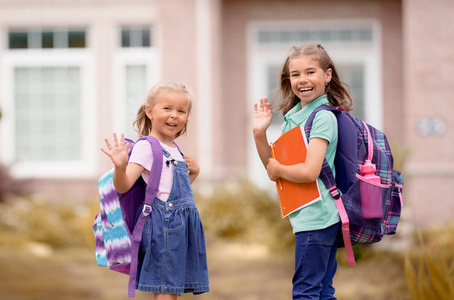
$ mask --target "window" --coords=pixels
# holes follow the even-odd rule
[[[130,26],[119,28],[119,47],[115,56],[114,67],[115,65],[114,79],[115,95],[114,118],[114,132],[124,132],[126,138],[133,139],[138,139],[138,134],[133,128],[133,123],[140,105],[144,103],[146,98],[147,93],[151,86],[157,82],[159,75],[159,68],[157,52],[152,39],[152,30],[150,26]]]
[[[298,44],[310,41],[318,41],[323,44],[336,42],[346,44],[350,43],[359,44],[363,43],[368,44],[372,42],[373,36],[373,31],[369,28],[352,28],[339,26],[338,28],[333,27],[322,29],[287,29],[265,30],[259,30],[256,35],[257,43],[264,45],[289,44]]]
[[[9,48],[12,49],[19,49],[28,48],[28,33],[26,32],[9,32]]]
[[[58,52],[41,50],[37,51],[8,51],[3,55],[1,90],[2,95],[1,100],[3,115],[0,138],[1,158],[3,163],[12,164],[12,171],[15,176],[22,177],[56,178],[69,177],[84,177],[93,175],[96,166],[95,159],[96,137],[95,122],[96,110],[95,93],[93,56],[85,49],[63,49]],[[52,40],[45,34],[34,37],[45,37],[43,45],[55,46],[58,42],[58,38]],[[27,36],[28,49],[37,42]]]
[[[125,80],[125,92],[124,97],[126,104],[126,110],[124,116],[124,123],[126,128],[125,132],[126,136],[131,137],[137,136],[137,134],[134,130],[132,126],[140,106],[145,100],[147,88],[147,65],[142,64],[140,65],[126,65],[125,68],[126,77]]]
[[[41,49],[64,48],[86,48],[86,33],[84,29],[73,29],[69,30],[65,29],[39,29],[17,30],[10,29],[8,35],[9,44],[8,45],[9,49]]]
[[[365,120],[365,109],[364,105],[365,99],[364,100],[365,94],[365,76],[364,72],[365,68],[364,63],[359,62],[357,63],[352,62],[344,64],[342,63],[336,64],[337,69],[338,67],[339,76],[343,82],[347,83],[350,89],[350,93],[353,100],[355,104],[355,110],[351,113],[356,117]]]
[[[144,26],[133,26],[129,27],[123,27],[121,30],[121,47],[127,48],[130,47],[151,47],[151,31],[150,27]]]
[[[291,46],[313,41],[320,42],[330,55],[334,62],[340,75],[340,79],[348,85],[356,107],[353,115],[366,121],[377,128],[381,127],[381,117],[380,46],[380,35],[379,26],[373,21],[348,21],[342,20],[338,22],[316,22],[295,24],[295,22],[255,22],[250,24],[249,37],[250,44],[249,51],[249,76],[248,84],[250,88],[248,97],[250,101],[247,106],[252,108],[252,102],[256,102],[263,96],[273,99],[279,86],[281,68]],[[257,157],[255,147],[252,142],[248,147],[250,165],[249,170],[251,177],[258,181],[263,179],[262,165]],[[281,133],[280,128],[283,121],[282,112],[274,113],[273,121],[268,131],[269,142],[277,139]]]
[[[273,106],[273,121],[272,119],[273,126],[280,126],[282,123],[284,119],[283,120],[282,112],[280,112],[274,111],[277,109],[277,105],[278,104],[273,101],[276,96],[278,88],[279,88],[279,81],[282,68],[282,66],[273,65],[269,65],[268,67],[267,65],[267,82],[268,90],[267,97],[272,104]]]
[[[81,90],[80,69],[76,67],[18,67],[14,69],[15,75],[14,103],[15,107],[15,133],[16,141],[15,150],[17,160],[24,162],[31,161],[39,162],[50,161],[77,161],[81,159],[81,150],[78,144],[82,139],[81,124]]]

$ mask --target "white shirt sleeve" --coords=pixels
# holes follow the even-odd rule
[[[153,159],[152,151],[151,146],[148,141],[144,140],[140,140],[134,145],[129,161],[131,163],[136,163],[142,166],[149,172],[150,172]]]

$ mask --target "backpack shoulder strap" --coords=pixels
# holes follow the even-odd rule
[[[351,265],[356,265],[354,254],[350,238],[350,222],[345,208],[342,201],[341,195],[337,187],[335,179],[331,168],[325,158],[323,162],[322,168],[319,177],[332,196],[335,202],[336,206],[338,210],[342,225],[341,227],[343,238],[344,243],[347,254],[348,263]],[[322,110],[326,110],[331,111],[336,114],[336,120],[337,118],[337,114],[341,114],[341,111],[333,107],[326,105],[322,105],[314,110],[308,118],[305,125],[305,132],[308,142],[310,138],[310,132],[312,128],[312,124],[314,120],[317,113]]]
[[[135,297],[135,288],[138,264],[138,252],[142,236],[144,225],[148,215],[151,213],[152,208],[151,206],[158,192],[163,163],[163,154],[161,146],[158,140],[154,137],[150,136],[139,138],[139,140],[146,140],[149,142],[152,149],[153,161],[151,167],[149,180],[146,189],[145,196],[144,207],[138,218],[131,237],[132,239],[132,252],[129,281],[128,286],[128,297]]]
[[[176,146],[182,157],[184,157],[184,155],[180,148],[179,147],[175,142],[172,143]]]
[[[309,116],[305,126],[305,132],[308,140],[309,140],[313,122],[317,113],[322,110],[327,110],[332,112],[335,114],[338,124],[338,141],[335,160],[336,180],[331,175],[332,171],[328,164],[324,161],[320,178],[328,190],[331,189],[335,184],[342,193],[346,193],[349,188],[356,180],[356,173],[358,170],[358,124],[350,114],[341,111],[333,107],[325,105],[319,107]]]
[[[151,136],[147,136],[146,139],[150,144],[152,149],[153,157],[153,161],[150,172],[150,175],[146,190],[145,203],[147,205],[151,205],[158,191],[161,175],[163,163],[162,149],[160,143],[156,138]]]
[[[326,188],[331,192],[331,190],[338,193],[334,176],[331,168],[328,163],[326,159],[324,159],[321,171],[320,176],[319,176]],[[340,112],[340,111],[333,107],[326,105],[321,105],[312,112],[309,116],[306,122],[304,130],[309,143],[310,138],[310,134],[312,127],[313,122],[318,112],[325,110],[332,111],[333,113]]]

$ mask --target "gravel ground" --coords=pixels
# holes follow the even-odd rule
[[[113,272],[97,266],[94,257],[94,250],[87,248],[67,248],[55,250],[44,244],[35,243],[16,249],[6,247],[0,248],[0,298],[7,300],[60,300],[85,299],[108,300],[127,299],[127,276]],[[270,253],[266,247],[258,245],[245,245],[220,241],[210,243],[208,250],[211,292],[198,296],[184,295],[179,299],[218,300],[268,300],[291,300],[291,281],[293,270],[293,253]],[[361,262],[355,267],[347,266],[341,261],[335,279],[336,295],[340,300],[379,299],[405,299],[406,287],[402,265],[387,257]],[[150,293],[136,292],[136,299],[150,299]],[[344,255],[344,250],[340,250],[338,255]]]

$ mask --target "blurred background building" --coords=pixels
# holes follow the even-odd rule
[[[113,132],[125,132],[127,137],[137,138],[131,126],[136,112],[151,85],[162,80],[184,81],[191,87],[195,97],[187,135],[176,140],[185,152],[198,161],[202,171],[196,187],[207,190],[211,183],[231,178],[248,178],[260,187],[272,187],[256,155],[251,132],[252,105],[262,96],[272,97],[278,85],[279,73],[291,45],[317,40],[324,45],[339,69],[342,79],[350,86],[357,108],[354,115],[385,131],[392,145],[398,169],[403,168],[405,178],[404,203],[409,208],[405,216],[418,226],[449,221],[454,218],[454,152],[451,148],[454,140],[451,91],[454,82],[451,72],[454,68],[454,2],[449,0],[321,0],[317,1],[273,0],[0,0],[0,105],[2,112],[0,127],[0,162],[11,167],[13,175],[19,178],[33,178],[36,190],[55,200],[71,202],[91,200],[97,198],[97,178],[111,166],[110,161],[99,149]],[[269,135],[270,142],[278,136],[282,117],[276,114]]]

